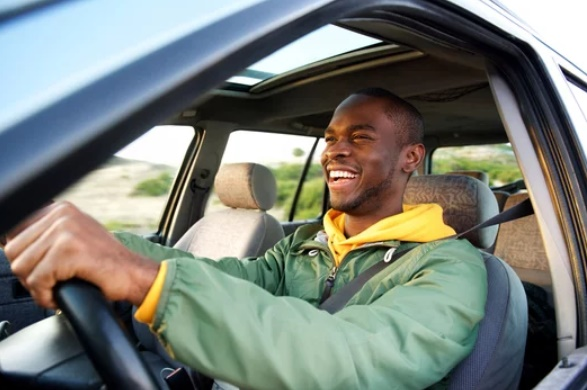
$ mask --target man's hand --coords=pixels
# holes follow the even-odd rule
[[[39,305],[50,308],[56,308],[52,290],[56,283],[76,277],[90,282],[98,286],[109,300],[126,300],[136,305],[140,305],[158,273],[159,265],[145,257],[130,251],[95,220],[68,202],[56,202],[42,209],[23,222],[7,235],[5,253],[11,264],[12,270]]]

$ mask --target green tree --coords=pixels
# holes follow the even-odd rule
[[[285,208],[290,206],[297,187],[297,181],[287,180],[289,181],[285,181],[277,182],[277,194],[275,206],[279,208]]]
[[[309,219],[318,217],[322,211],[322,203],[325,183],[322,178],[315,178],[305,183],[297,203],[295,214],[296,219]]]
[[[297,163],[282,163],[276,167],[270,168],[275,177],[277,182],[290,180],[299,181],[301,173],[303,169],[303,164]]]
[[[298,147],[297,147],[293,149],[293,156],[296,157],[301,157],[305,155],[305,151],[302,149]]]
[[[323,179],[322,168],[320,164],[314,163],[309,168],[306,178],[306,182],[303,187],[296,210],[296,218],[313,218],[320,214],[321,208],[323,187],[324,183]],[[297,163],[283,163],[278,166],[271,168],[277,182],[277,198],[275,206],[277,208],[285,209],[286,214],[290,209],[303,169],[303,164]]]
[[[478,147],[453,147],[440,149],[433,154],[432,173],[438,174],[460,170],[478,170],[486,172],[489,178],[489,186],[500,186],[523,178],[518,166],[510,144],[501,144],[497,145]]]

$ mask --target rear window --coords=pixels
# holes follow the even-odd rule
[[[442,174],[457,171],[481,171],[486,173],[489,179],[489,187],[499,187],[516,181],[522,179],[522,175],[519,169],[514,153],[510,144],[505,144],[479,145],[469,146],[447,147],[438,148],[433,152],[431,160],[431,173],[436,174]]]

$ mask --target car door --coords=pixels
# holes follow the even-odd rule
[[[126,3],[89,1],[80,3],[31,1],[28,6],[10,5],[0,8],[0,45],[5,59],[0,66],[1,101],[0,118],[0,180],[2,184],[0,192],[0,232],[4,233],[26,215],[53,198],[75,181],[150,128],[164,122],[204,92],[224,80],[248,63],[319,25],[324,11],[316,11],[331,1],[296,1],[292,2],[242,0],[202,3],[185,1],[146,5],[139,1]],[[5,259],[0,259],[0,320],[10,320],[13,332],[52,313],[34,305],[26,290],[12,274]],[[151,241],[164,242],[171,227],[177,225],[176,206],[193,181],[186,174],[200,135],[190,149],[161,219],[158,230],[150,236]],[[334,18],[340,16],[350,5],[332,8],[325,13]],[[257,40],[272,31],[278,34],[260,44]]]
[[[577,341],[568,336],[575,330],[572,316],[566,321],[559,321],[558,327],[559,353],[562,361],[554,367],[551,373],[541,381],[537,388],[543,389],[555,387],[560,388],[583,388],[586,382],[585,375],[586,371],[585,360],[586,349],[581,339],[581,333],[585,326],[585,322],[581,308],[583,300],[581,296],[582,286],[584,282],[584,269],[570,271],[561,264],[552,271],[553,281],[557,282],[559,291],[566,291],[566,296],[576,295],[576,299],[572,302],[557,300],[556,307],[560,318],[565,317],[565,313],[573,313],[577,306]],[[566,61],[560,58],[556,53],[551,52],[544,58],[560,99],[564,104],[564,114],[561,119],[566,119],[567,123],[573,127],[574,133],[563,135],[562,139],[575,145],[569,149],[576,154],[578,161],[582,159],[581,155],[585,153],[585,141],[584,134],[587,124],[585,113],[587,109],[585,74]],[[585,173],[584,168],[567,166],[568,174],[584,177]],[[550,259],[558,260],[565,258],[565,254],[555,250],[551,246],[550,250],[557,253]],[[575,233],[569,237],[574,243],[581,242],[582,236]],[[579,195],[576,201],[575,207],[584,207]],[[557,244],[566,239],[562,237],[556,237]],[[575,260],[571,254],[569,264],[573,264]],[[549,211],[541,208],[540,213]],[[576,194],[573,188],[571,197]],[[570,222],[568,217],[562,219]],[[548,214],[542,217],[548,219]],[[506,108],[504,112],[510,111]]]

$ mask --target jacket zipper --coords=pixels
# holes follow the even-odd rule
[[[322,296],[320,300],[320,304],[321,304],[329,297],[336,278],[337,272],[339,267],[335,266],[333,266],[325,282],[325,288],[323,292]]]
[[[338,266],[336,265],[332,267],[328,276],[325,282],[325,287],[319,303],[320,305],[329,298],[336,279],[337,273],[341,265],[344,263],[344,258]],[[391,249],[397,249],[401,244],[394,246],[390,245],[386,245],[381,242],[375,243],[368,243],[364,245],[360,246],[349,251],[347,254],[351,252],[359,249],[363,249],[370,246],[379,246],[388,247]]]

